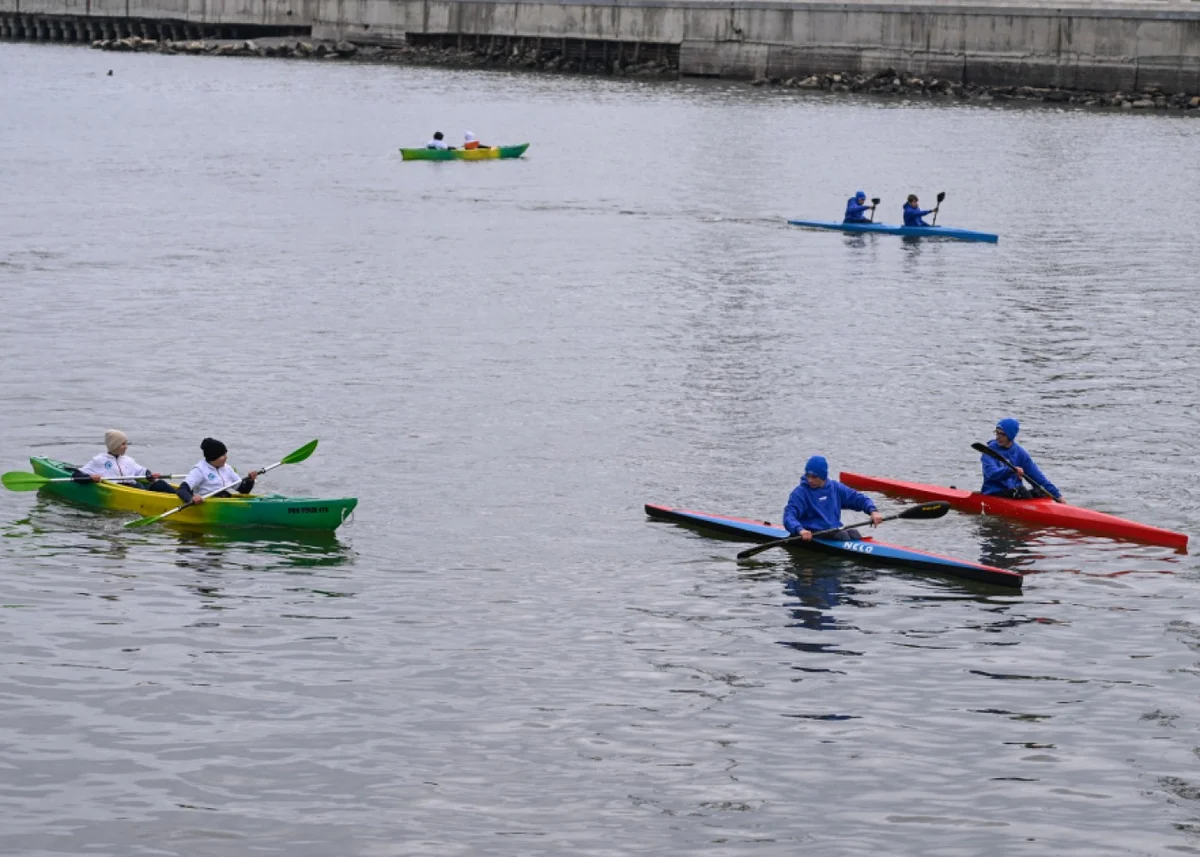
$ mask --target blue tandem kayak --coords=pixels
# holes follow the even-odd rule
[[[852,233],[877,233],[902,236],[943,238],[993,243],[997,243],[999,236],[991,233],[937,226],[921,227],[911,227],[878,223],[847,223],[828,221],[789,220],[789,225],[811,228],[834,230]]]
[[[797,549],[842,557],[855,562],[904,567],[936,572],[1005,587],[1021,588],[1024,579],[1020,573],[889,544],[866,538],[862,540],[820,539],[788,545]],[[645,512],[651,518],[673,522],[735,538],[761,543],[789,537],[788,531],[769,522],[742,519],[650,504],[645,504]]]

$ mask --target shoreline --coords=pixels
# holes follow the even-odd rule
[[[570,57],[553,50],[527,50],[421,45],[379,46],[275,36],[254,40],[203,40],[159,41],[134,37],[96,40],[90,44],[93,49],[122,52],[303,59],[346,60],[369,63],[472,69],[502,69],[554,73],[673,79],[687,78],[665,57],[636,62],[621,57],[607,61]],[[1164,92],[1159,86],[1136,92],[1107,92],[1013,85],[980,85],[935,78],[926,79],[889,67],[871,74],[831,71],[802,78],[757,77],[744,83],[748,86],[875,95],[978,103],[1017,101],[1111,109],[1185,112],[1200,111],[1200,94]],[[694,76],[711,80],[714,76]]]

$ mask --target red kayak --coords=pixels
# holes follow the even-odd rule
[[[1187,535],[1044,498],[1018,500],[934,485],[867,476],[843,471],[839,478],[842,483],[855,490],[867,490],[925,501],[934,500],[946,501],[955,509],[966,512],[1001,516],[1044,525],[1070,528],[1118,539],[1125,539],[1170,547],[1180,551],[1186,551],[1188,539]]]

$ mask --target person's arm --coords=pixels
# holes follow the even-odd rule
[[[96,474],[90,474],[81,469],[73,469],[71,475],[75,483],[84,484],[90,484],[99,481],[100,477]]]
[[[246,494],[253,492],[256,476],[258,475],[256,471],[251,471],[248,475],[239,482],[236,488],[237,493]]]
[[[180,484],[176,491],[177,495],[184,504],[189,504],[193,502],[195,496],[193,490],[186,479],[180,483]]]
[[[783,522],[784,528],[792,535],[798,535],[804,528],[799,519],[802,510],[798,499],[794,491],[789,499],[784,511]]]
[[[1029,478],[1043,487],[1049,492],[1051,496],[1061,500],[1062,498],[1061,491],[1048,479],[1029,455],[1028,452],[1023,449],[1020,463],[1018,464]],[[1040,492],[1035,490],[1035,494]]]

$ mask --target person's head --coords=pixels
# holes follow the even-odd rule
[[[823,456],[815,455],[808,459],[805,466],[805,477],[808,484],[811,488],[819,488],[823,487],[828,479],[828,465],[826,460]]]
[[[464,133],[464,142],[474,142],[476,139],[475,135],[469,130]]]
[[[114,429],[110,429],[105,432],[104,437],[105,446],[108,453],[115,456],[119,456],[126,453],[129,441],[126,435],[119,430]]]
[[[866,199],[866,195],[864,190],[858,190],[855,195],[855,199],[860,203],[864,202]]]
[[[227,448],[225,444],[218,440],[206,437],[202,441],[200,445],[206,462],[213,466],[218,468],[224,466],[227,458]]]
[[[443,140],[443,133],[437,130],[432,137],[436,140]]]
[[[916,194],[909,194],[907,198],[907,203],[911,205],[916,205],[918,202],[918,198]]]
[[[1016,438],[1020,428],[1018,420],[1010,417],[999,420],[995,428],[995,435],[998,442],[1001,446],[1006,448],[1012,445]]]

